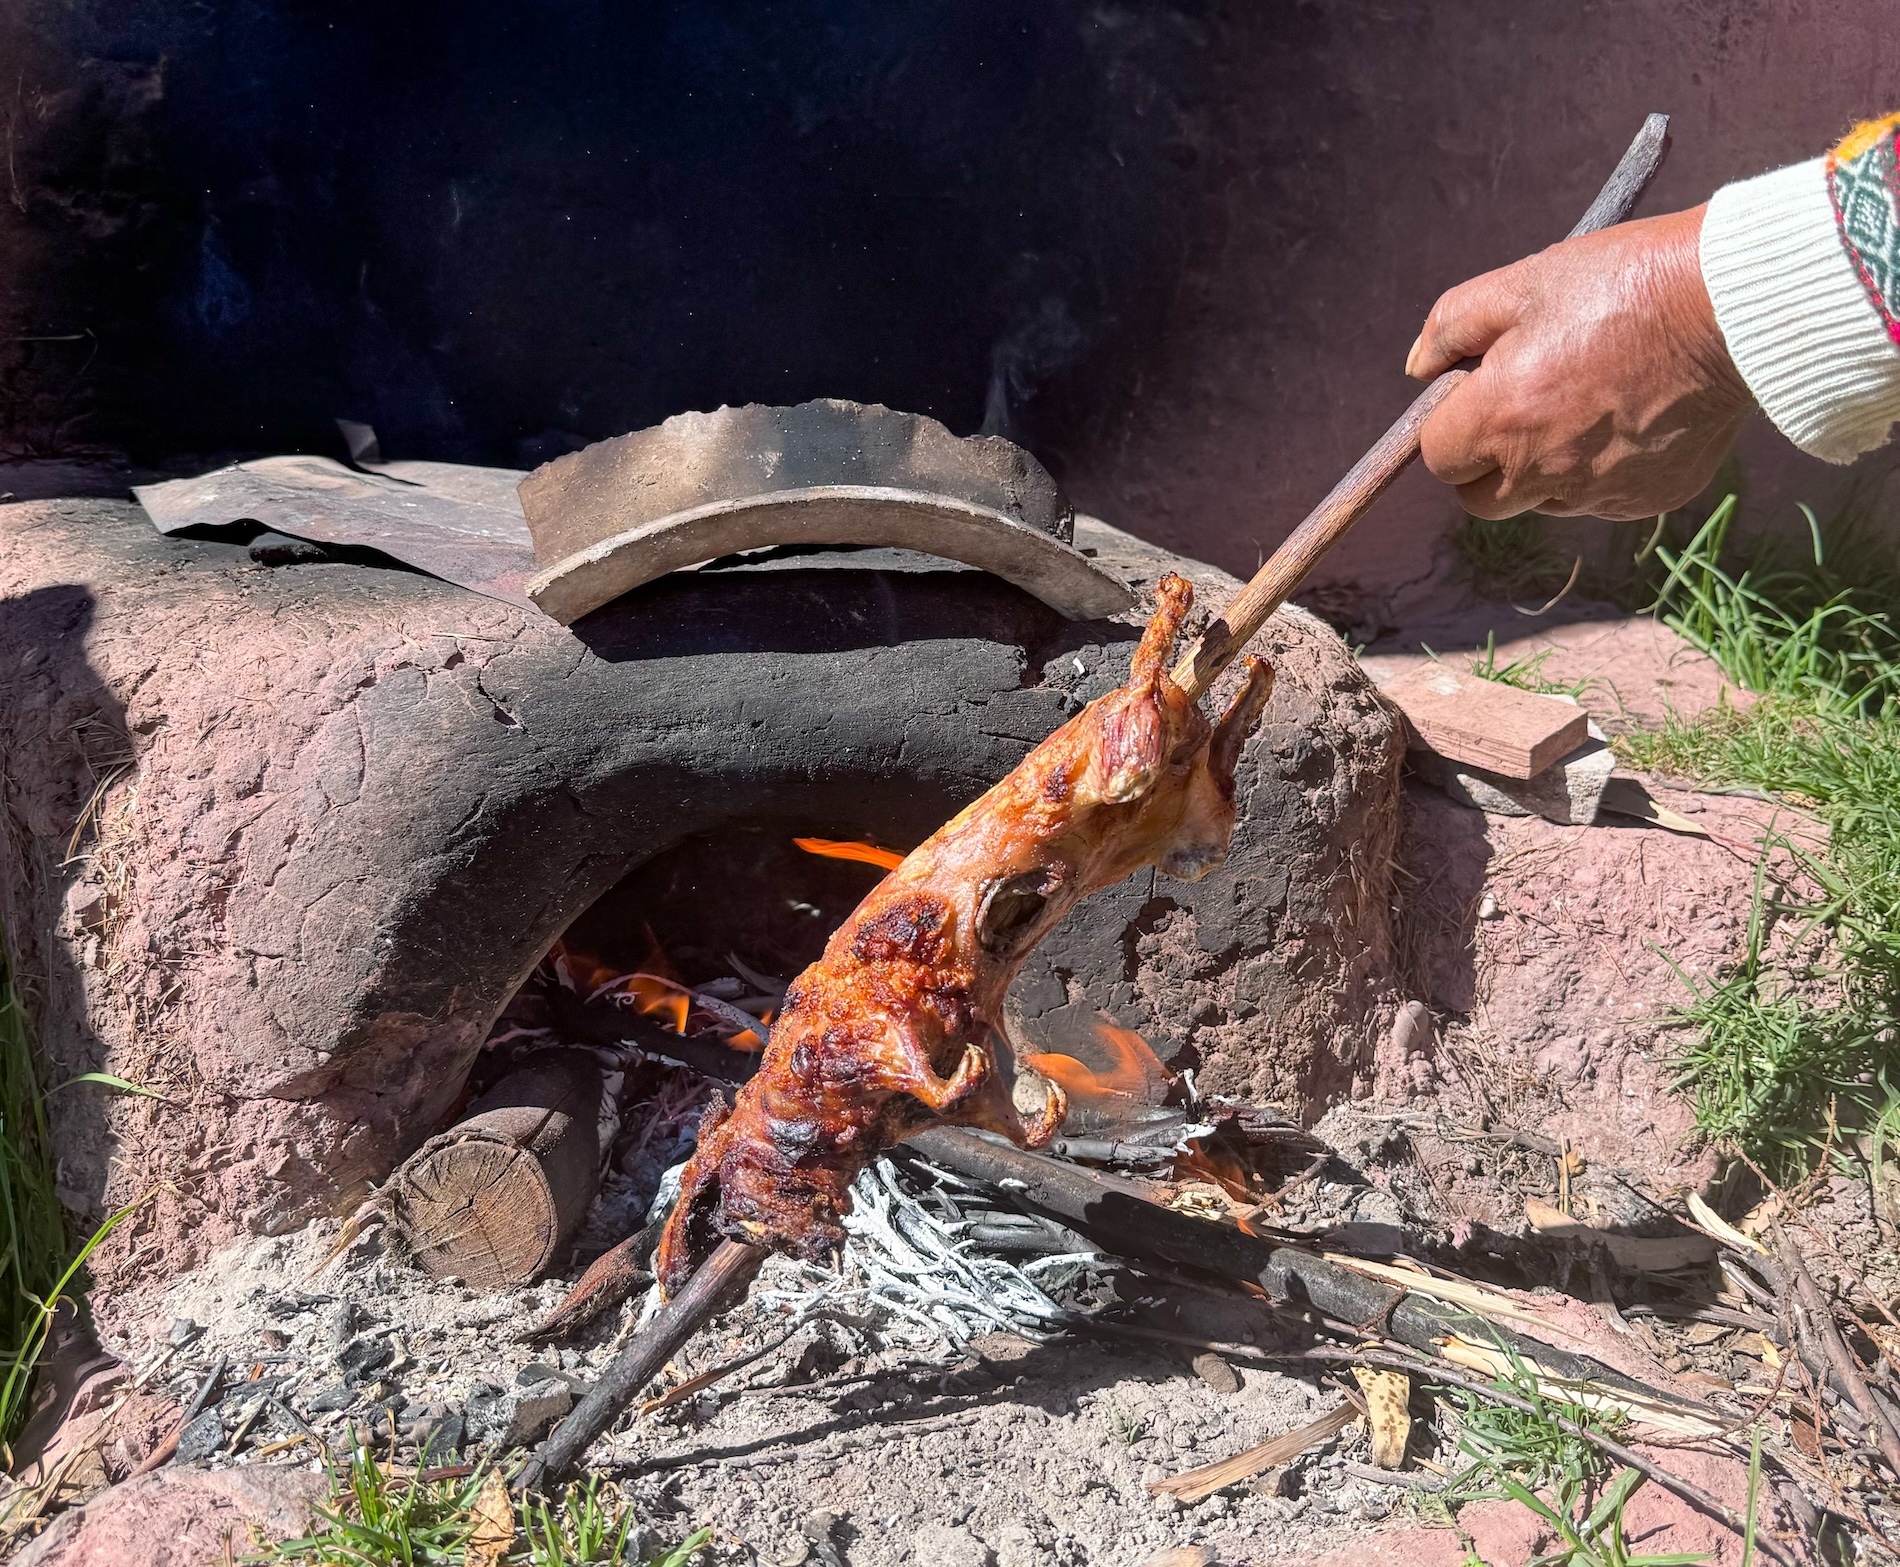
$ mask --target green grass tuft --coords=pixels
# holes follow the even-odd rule
[[[1694,721],[1672,719],[1658,732],[1624,735],[1617,744],[1625,759],[1652,772],[1709,786],[1750,786],[1812,810],[1828,828],[1828,848],[1817,855],[1778,834],[1764,847],[1785,857],[1806,891],[1792,893],[1758,874],[1745,957],[1732,973],[1714,982],[1690,982],[1691,999],[1677,1016],[1689,1036],[1675,1063],[1680,1086],[1693,1096],[1698,1127],[1790,1177],[1805,1172],[1836,1121],[1862,1128],[1900,1123],[1900,1070],[1893,1026],[1900,1015],[1900,702],[1900,635],[1868,590],[1844,583],[1830,539],[1806,508],[1808,559],[1738,567],[1724,559],[1735,506],[1731,495],[1681,550],[1655,549],[1666,571],[1655,605],[1665,622],[1714,659],[1731,682],[1762,697],[1744,710],[1726,705]]]
[[[31,1033],[8,967],[4,932],[0,932],[0,1440],[11,1440],[28,1408],[32,1370],[45,1346],[54,1304],[71,1282],[78,1263],[65,1267],[68,1246],[63,1211],[56,1195],[52,1153]]]
[[[1503,664],[1499,664],[1495,631],[1488,631],[1486,647],[1482,656],[1473,660],[1470,671],[1476,677],[1537,694],[1563,695],[1579,700],[1599,682],[1589,679],[1567,682],[1552,679],[1544,673],[1544,666],[1557,650],[1550,647]]]
[[[316,1509],[321,1525],[307,1536],[266,1546],[243,1560],[272,1567],[469,1567],[476,1561],[495,1567],[688,1567],[711,1540],[711,1530],[701,1529],[677,1545],[639,1554],[634,1513],[596,1478],[569,1485],[555,1503],[538,1496],[508,1496],[503,1506],[496,1472],[484,1465],[463,1478],[430,1480],[393,1475],[359,1447],[343,1472],[332,1471],[331,1502]]]
[[[1552,592],[1564,585],[1572,570],[1571,563],[1552,546],[1549,520],[1531,513],[1496,521],[1468,516],[1455,536],[1456,545],[1478,591],[1488,595],[1510,597],[1532,592]]]
[[[1527,1364],[1508,1348],[1509,1372],[1494,1379],[1493,1386],[1533,1406],[1530,1411],[1501,1405],[1462,1388],[1446,1390],[1459,1423],[1458,1446],[1473,1462],[1450,1482],[1441,1499],[1450,1507],[1481,1499],[1511,1499],[1535,1513],[1559,1539],[1559,1548],[1526,1565],[1534,1567],[1686,1567],[1708,1559],[1697,1553],[1644,1554],[1630,1550],[1622,1520],[1627,1502],[1645,1479],[1634,1469],[1617,1471],[1603,1451],[1559,1422],[1563,1421],[1613,1437],[1621,1433],[1622,1420],[1546,1394]],[[1481,1560],[1467,1545],[1468,1562]]]

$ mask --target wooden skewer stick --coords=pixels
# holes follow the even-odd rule
[[[1469,374],[1476,360],[1439,375],[1282,544],[1180,660],[1172,672],[1173,682],[1198,701],[1278,608],[1292,595],[1330,548],[1342,538],[1420,452],[1420,431],[1427,418]],[[1668,116],[1651,113],[1598,196],[1568,237],[1594,232],[1625,220],[1663,160],[1668,146]]]
[[[625,1410],[637,1394],[695,1332],[748,1287],[769,1253],[762,1248],[726,1240],[702,1263],[682,1290],[660,1310],[652,1322],[626,1345],[576,1407],[528,1461],[513,1483],[518,1490],[533,1490],[562,1475]]]

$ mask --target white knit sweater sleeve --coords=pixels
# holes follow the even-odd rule
[[[1797,447],[1831,462],[1844,463],[1885,442],[1900,414],[1900,352],[1866,291],[1839,231],[1823,159],[1816,159],[1725,186],[1709,201],[1699,246],[1702,273],[1732,358],[1764,412]]]

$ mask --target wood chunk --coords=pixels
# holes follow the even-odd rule
[[[1541,773],[1589,739],[1585,710],[1558,698],[1531,693],[1465,673],[1442,664],[1429,664],[1398,675],[1380,691],[1404,716],[1412,743],[1448,758],[1518,779],[1530,779]]]
[[[421,1267],[435,1277],[455,1276],[474,1289],[497,1290],[529,1282],[543,1270],[583,1218],[598,1181],[598,1116],[602,1084],[598,1068],[580,1052],[557,1052],[510,1074],[474,1104],[470,1117],[428,1142],[404,1163],[391,1184],[391,1221]]]

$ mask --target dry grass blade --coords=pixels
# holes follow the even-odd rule
[[[1533,1196],[1525,1201],[1526,1220],[1537,1233],[1555,1239],[1573,1239],[1604,1247],[1617,1265],[1635,1272],[1666,1272],[1701,1265],[1713,1260],[1718,1248],[1717,1242],[1704,1235],[1649,1237],[1628,1236],[1596,1227],[1576,1219]]]
[[[1446,1279],[1416,1271],[1339,1254],[1326,1253],[1322,1259],[1333,1265],[1380,1280],[1406,1291],[1465,1308],[1479,1316],[1517,1321],[1566,1338],[1577,1339],[1578,1335],[1532,1311],[1527,1310],[1502,1291],[1464,1280]]]
[[[1687,1199],[1687,1205],[1697,1225],[1720,1243],[1745,1254],[1752,1253],[1767,1257],[1768,1251],[1760,1243],[1728,1223],[1698,1193],[1690,1192]]]
[[[1288,1463],[1322,1441],[1342,1431],[1358,1414],[1351,1404],[1347,1402],[1305,1426],[1269,1440],[1228,1459],[1191,1470],[1152,1484],[1149,1488],[1153,1494],[1174,1496],[1186,1502],[1195,1502],[1271,1468]]]

